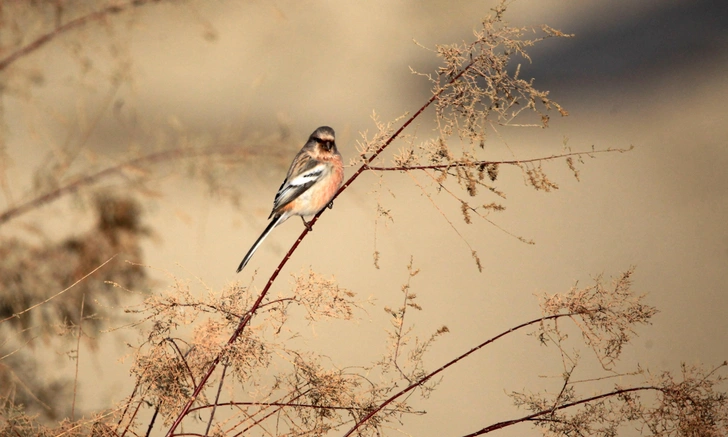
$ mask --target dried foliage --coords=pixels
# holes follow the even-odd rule
[[[70,410],[70,404],[59,401],[67,398],[71,390],[69,380],[46,380],[44,370],[33,364],[31,353],[24,348],[34,346],[37,339],[43,339],[45,347],[55,339],[70,340],[76,335],[80,341],[80,329],[82,322],[94,330],[101,329],[104,320],[117,317],[116,310],[107,310],[120,302],[121,295],[109,292],[113,289],[105,282],[113,281],[127,288],[146,290],[148,281],[145,271],[138,266],[124,262],[124,259],[141,259],[141,242],[150,232],[142,223],[140,206],[135,200],[107,195],[99,195],[95,200],[96,224],[90,230],[61,242],[37,246],[15,238],[0,241],[0,285],[3,295],[0,305],[0,329],[3,339],[0,345],[0,385],[3,389],[0,395],[14,404],[30,405],[30,410],[54,419]],[[82,335],[91,346],[95,345],[95,337]],[[75,360],[78,347],[68,355]],[[78,310],[83,301],[83,312]]]
[[[116,304],[120,296],[114,293],[107,293],[111,288],[104,282],[111,281],[121,284],[125,288],[146,289],[146,274],[141,267],[124,262],[124,259],[141,260],[141,241],[151,233],[141,220],[141,207],[135,200],[100,194],[96,199],[94,208],[97,216],[95,226],[84,233],[57,243],[36,246],[14,238],[0,241],[0,285],[7,297],[0,303],[0,318],[27,339],[41,335],[56,334],[55,328],[76,326],[80,322],[78,310],[82,295],[87,295],[86,313],[94,315],[86,319],[92,324],[98,325],[102,317],[108,316],[99,302]],[[110,260],[108,265],[51,302],[40,306],[35,311],[23,312],[48,297],[49,291],[60,291],[68,284],[76,283],[91,271]]]
[[[444,325],[424,340],[412,335],[414,330],[414,325],[407,326],[405,320],[408,310],[422,311],[420,305],[416,303],[416,294],[411,291],[411,280],[421,271],[413,267],[413,258],[410,262],[407,268],[409,273],[407,283],[401,286],[403,297],[403,305],[396,309],[385,307],[384,309],[391,317],[390,321],[392,328],[387,331],[389,339],[388,352],[380,363],[384,372],[391,372],[394,368],[409,385],[427,376],[427,372],[424,367],[424,355],[436,339],[450,330]],[[421,383],[420,388],[424,397],[435,388]]]
[[[434,105],[437,137],[420,140],[414,134],[402,135],[392,127],[400,120],[388,123],[381,122],[375,113],[372,117],[376,130],[371,136],[365,132],[358,144],[361,162],[367,170],[384,173],[389,171],[406,172],[450,227],[469,249],[477,269],[482,272],[482,266],[476,250],[468,243],[435,196],[445,194],[458,203],[463,222],[467,225],[473,224],[476,217],[527,244],[533,241],[506,230],[491,219],[491,213],[506,210],[504,205],[494,202],[493,195],[499,202],[507,197],[497,181],[502,164],[520,168],[525,184],[539,191],[549,192],[559,189],[558,184],[550,179],[544,167],[547,162],[563,159],[578,181],[579,171],[575,163],[584,164],[583,158],[606,152],[625,151],[630,149],[573,152],[565,146],[564,153],[538,158],[499,160],[488,159],[489,150],[484,146],[492,133],[501,138],[499,127],[528,127],[547,128],[550,110],[554,109],[563,117],[569,113],[549,96],[549,92],[535,89],[533,79],[528,80],[521,78],[519,60],[531,61],[527,49],[546,39],[572,37],[546,25],[536,29],[513,27],[503,20],[507,2],[502,2],[474,33],[474,41],[467,43],[438,46],[433,50],[443,61],[436,74],[413,73],[426,77],[432,84],[432,99],[404,123],[403,129],[430,104]],[[390,165],[379,152],[398,137],[408,143],[393,154]],[[379,216],[392,220],[391,209],[380,201],[378,206]],[[382,257],[375,244],[374,260],[376,265]],[[418,174],[424,175],[424,182],[419,179]],[[378,163],[371,163],[376,156]]]
[[[611,287],[605,287],[601,276],[596,279],[594,285],[584,288],[575,287],[567,293],[544,296],[541,305],[544,315],[555,315],[564,312],[576,315],[572,317],[580,330],[586,344],[592,348],[603,367],[608,371],[619,358],[624,346],[629,343],[635,333],[634,329],[640,325],[649,323],[650,319],[657,313],[657,309],[643,303],[644,295],[635,296],[631,289],[631,277],[635,271],[633,267],[622,274],[619,278],[615,279]],[[552,341],[559,342],[566,336],[559,331],[557,322],[545,322],[540,327],[538,337],[543,342]]]
[[[537,321],[538,329],[534,334],[543,345],[555,345],[561,354],[564,367],[561,384],[555,392],[514,392],[510,394],[516,406],[526,409],[530,414],[519,418],[493,424],[467,435],[472,436],[487,434],[502,428],[522,423],[533,423],[547,436],[588,436],[613,437],[630,428],[638,430],[641,436],[712,436],[725,435],[728,430],[728,395],[725,391],[727,362],[707,372],[702,367],[683,365],[679,379],[669,371],[653,376],[639,368],[631,374],[614,373],[610,368],[603,378],[576,380],[574,376],[579,366],[578,351],[568,352],[566,345],[568,337],[563,319],[570,319],[601,363],[613,366],[619,359],[624,346],[629,343],[637,326],[648,323],[657,310],[643,303],[644,295],[636,295],[631,288],[632,268],[615,279],[610,287],[605,286],[601,277],[596,278],[594,285],[583,288],[574,287],[569,292],[543,297],[541,304],[545,316]],[[597,381],[616,377],[624,380],[633,379],[635,383],[627,386],[620,384],[595,395],[594,390]]]
[[[236,406],[236,412],[226,412],[227,427],[216,425],[227,435],[254,427],[267,427],[265,420],[275,421],[279,436],[321,435],[359,417],[383,399],[394,381],[384,378],[376,384],[367,376],[374,372],[384,375],[389,372],[378,364],[366,367],[361,373],[324,364],[325,359],[309,351],[295,349],[287,339],[287,326],[293,318],[301,318],[313,324],[326,320],[353,320],[366,302],[358,301],[354,293],[339,286],[335,280],[309,271],[293,277],[293,286],[289,293],[267,300],[258,307],[261,318],[247,326],[238,337],[226,342],[226,337],[252,305],[255,297],[249,290],[237,284],[231,285],[218,294],[208,290],[205,299],[196,298],[188,283],[178,281],[164,296],[150,296],[134,313],[142,316],[137,324],[148,337],[135,351],[132,372],[137,377],[137,390],[129,402],[133,404],[147,402],[155,406],[167,426],[189,398],[205,369],[218,358],[225,371],[219,376],[218,385],[224,382],[222,375],[235,378],[236,385],[244,387],[250,398],[215,402],[202,394],[192,411],[209,411],[219,405]],[[368,425],[375,433],[386,417],[411,411],[405,404],[399,404],[387,410],[382,417]]]
[[[541,298],[542,317],[519,324],[480,343],[433,370],[425,360],[428,349],[449,329],[444,326],[426,336],[419,335],[412,321],[412,311],[422,311],[412,284],[419,271],[410,260],[400,307],[384,308],[391,321],[381,355],[369,363],[347,368],[301,345],[293,324],[350,323],[359,319],[369,303],[331,278],[309,270],[293,275],[287,291],[275,283],[278,275],[309,230],[305,229],[260,290],[236,282],[214,291],[204,284],[169,276],[170,287],[164,292],[156,290],[126,312],[134,320],[123,328],[135,329],[140,339],[129,346],[134,389],[125,400],[113,409],[82,420],[71,419],[44,426],[32,414],[31,403],[62,404],[71,391],[68,385],[22,388],[22,382],[33,378],[16,371],[26,365],[20,347],[0,355],[0,435],[106,436],[147,435],[163,426],[168,435],[241,435],[318,436],[328,434],[371,436],[399,433],[399,424],[416,412],[409,401],[414,393],[426,399],[444,373],[489,345],[531,327],[542,344],[556,346],[565,369],[556,392],[512,393],[514,403],[529,412],[526,416],[492,424],[468,435],[479,435],[517,424],[529,422],[551,436],[614,436],[627,424],[650,436],[715,436],[727,434],[728,404],[724,387],[726,362],[711,371],[685,365],[679,378],[666,372],[653,377],[639,369],[628,376],[645,378],[638,385],[616,386],[595,396],[589,380],[575,381],[580,354],[568,350],[569,332],[577,332],[610,377],[638,327],[649,323],[657,311],[632,290],[632,268],[607,286],[599,276],[593,285]],[[443,66],[427,78],[432,84],[432,96],[415,114],[386,123],[374,116],[375,133],[362,135],[355,172],[338,193],[342,194],[364,171],[378,173],[380,190],[386,190],[385,173],[405,172],[468,248],[479,271],[483,268],[477,253],[448,216],[453,209],[469,227],[481,220],[511,234],[491,220],[490,214],[504,210],[505,192],[498,186],[504,166],[516,166],[528,186],[547,193],[559,187],[547,174],[547,163],[562,159],[578,181],[583,158],[614,150],[564,151],[560,154],[525,159],[489,160],[486,142],[504,126],[547,127],[551,109],[565,117],[567,111],[522,76],[518,59],[530,61],[526,49],[547,38],[570,36],[546,26],[536,30],[510,27],[503,18],[507,2],[502,2],[475,32],[473,42],[434,48]],[[97,327],[106,306],[115,303],[113,294],[103,305],[98,291],[110,288],[137,292],[149,286],[140,263],[123,263],[122,259],[142,260],[138,242],[152,233],[140,221],[141,206],[134,199],[103,196],[96,201],[97,223],[92,232],[40,247],[16,238],[0,244],[0,286],[14,297],[0,304],[1,329],[30,340],[49,327],[73,334],[80,343],[85,321]],[[210,194],[237,203],[241,193],[224,175],[255,155],[243,147],[219,148],[220,138],[207,141],[189,134],[171,119],[172,136],[161,139],[156,150],[142,154],[133,149],[118,163],[101,166],[92,154],[81,154],[82,144],[60,148],[48,164],[40,166],[30,194],[16,202],[0,164],[0,186],[9,206],[0,215],[0,225],[72,193],[85,200],[95,195],[91,187],[116,179],[130,196],[155,196],[155,172],[184,173],[204,183]],[[13,65],[62,33],[94,23],[109,24],[113,16],[153,2],[133,1],[92,9],[93,2],[31,2],[29,7],[56,13],[51,32],[27,36],[18,21],[11,27],[12,51],[0,59],[3,93],[24,94],[43,76],[13,72]],[[404,130],[433,105],[437,136],[421,140]],[[124,50],[119,49],[111,81],[112,91],[127,77]],[[394,212],[378,198],[376,214],[385,223],[392,221]],[[285,131],[256,143],[286,146],[290,141]],[[81,68],[94,69],[80,48],[76,53]],[[398,152],[382,153],[398,140]],[[382,261],[375,245],[374,265]],[[437,197],[446,194],[454,208]],[[7,23],[6,9],[0,9],[0,17]]]
[[[576,384],[570,381],[571,372],[565,374],[564,385],[558,395],[523,393],[512,393],[515,404],[534,412],[514,422],[531,422],[542,430],[545,436],[584,436],[613,437],[630,428],[645,436],[664,437],[718,437],[728,434],[728,401],[725,389],[726,382],[725,369],[728,363],[724,363],[708,372],[701,367],[683,365],[679,381],[671,372],[665,372],[658,376],[647,378],[644,384],[632,387],[614,386],[612,390],[599,395],[579,398],[576,393]],[[511,424],[503,423],[472,434],[481,435]]]
[[[510,27],[503,20],[504,4],[495,9],[495,14],[484,20],[482,28],[474,32],[476,40],[470,43],[438,46],[437,52],[445,64],[439,69],[436,77],[429,77],[439,95],[436,105],[438,127],[442,140],[455,134],[473,144],[483,148],[487,137],[487,128],[492,121],[501,125],[511,125],[524,111],[531,110],[539,116],[542,128],[548,126],[549,116],[545,111],[556,108],[563,117],[569,114],[560,105],[548,98],[548,92],[533,88],[533,81],[520,78],[520,66],[513,71],[508,71],[514,55],[530,61],[530,57],[525,50],[546,38],[571,36],[546,26],[541,27],[542,36],[535,39],[527,39],[523,37],[531,29]],[[447,162],[449,153],[441,153],[432,157],[431,163]],[[465,70],[467,65],[467,72],[454,82],[449,80]]]

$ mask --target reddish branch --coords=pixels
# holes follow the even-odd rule
[[[371,411],[357,422],[343,437],[349,436],[363,424],[388,405],[400,397],[409,392],[422,385],[435,376],[468,356],[495,341],[509,334],[522,328],[549,320],[577,315],[579,313],[567,313],[543,317],[526,322],[507,330],[496,336],[491,338],[454,359],[393,395]]]
[[[220,379],[216,396],[213,407],[207,426],[205,433],[205,437],[209,435],[209,431],[212,425],[217,408],[226,373],[228,366],[224,365],[222,373]]]
[[[448,85],[453,83],[474,66],[472,61],[456,75],[451,78],[448,83],[437,92],[414,114],[377,149],[373,153],[343,185],[335,195],[334,200],[345,190],[367,169],[369,164],[400,135],[403,130],[408,126],[444,92]],[[299,245],[309,232],[309,228],[305,228],[273,273],[256,301],[240,322],[237,328],[226,344],[231,345],[235,342],[258,309],[278,275]],[[221,359],[222,351],[210,365],[199,383],[194,389],[190,398],[178,415],[167,433],[167,437],[172,437],[176,429],[189,411],[191,407],[205,386]],[[313,226],[323,212],[322,210],[311,219],[309,227]]]
[[[159,0],[133,0],[128,3],[119,5],[119,4],[109,6],[98,11],[94,12],[88,14],[70,21],[67,23],[57,27],[54,30],[39,37],[30,43],[7,56],[0,61],[0,72],[6,68],[16,60],[33,52],[40,48],[53,39],[61,34],[80,26],[87,24],[89,22],[103,19],[107,15],[120,13],[132,7],[141,6],[149,3],[161,1]]]
[[[336,410],[359,411],[366,409],[363,407],[357,407],[335,406],[323,405],[305,404],[290,402],[267,402],[245,401],[229,401],[220,403],[212,404],[192,408],[188,411],[191,413],[195,411],[224,406],[257,406],[268,407],[272,406],[281,407],[305,408]],[[400,411],[404,412],[406,411],[402,410]]]
[[[138,379],[132,393],[128,400],[124,409],[115,428],[116,435],[118,435],[118,428],[120,427],[121,423],[127,412],[138,390],[140,385],[140,381]],[[124,437],[135,416],[134,415],[123,431],[120,437]]]
[[[653,386],[644,386],[625,389],[620,389],[607,393],[564,404],[556,407],[547,409],[516,419],[496,423],[473,433],[463,436],[464,437],[472,437],[484,434],[519,423],[530,421],[539,420],[540,417],[548,415],[558,410],[569,408],[601,399],[620,395],[626,393],[639,391],[652,390],[662,391],[661,388]]]
[[[622,152],[628,151],[626,149],[605,149],[601,150],[594,150],[586,152],[573,152],[554,155],[544,157],[520,160],[483,161],[457,161],[444,164],[425,165],[417,166],[399,166],[389,167],[369,166],[365,164],[367,170],[378,171],[400,171],[419,170],[436,169],[434,170],[462,167],[470,167],[488,165],[516,165],[537,162],[546,161],[574,156],[590,156],[597,153]]]
[[[248,425],[245,429],[233,435],[232,437],[238,437],[243,435],[249,430],[261,423],[268,418],[275,414],[284,407],[280,406],[278,408],[274,409],[267,414],[260,418],[255,420],[252,424]],[[291,399],[291,402],[296,400],[306,395],[310,390],[310,388],[297,395]],[[229,435],[238,425],[237,423],[233,428],[230,429],[224,434]],[[266,410],[262,408],[257,412],[249,417],[252,418],[256,415]],[[287,395],[279,399],[284,399]]]

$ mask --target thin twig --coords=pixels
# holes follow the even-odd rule
[[[129,422],[120,437],[124,437],[128,431],[130,427],[134,422],[135,418],[144,402],[143,398],[138,401],[135,409],[133,413],[130,418]],[[153,417],[152,422],[153,424],[154,419]],[[131,432],[135,434],[133,431]]]
[[[288,402],[266,402],[244,401],[227,401],[229,402],[218,403],[191,408],[189,412],[213,408],[217,406],[262,406],[266,407],[273,406],[281,407],[304,408],[352,411],[363,411],[369,409],[365,407],[349,407],[325,405],[303,404]],[[424,413],[424,411],[412,411],[397,409],[390,409],[386,411],[416,414]]]
[[[224,365],[215,399],[215,403],[213,404],[213,408],[207,426],[205,433],[205,436],[208,436],[216,411],[225,377],[228,366]]]
[[[367,170],[376,171],[399,171],[420,170],[435,169],[440,170],[461,167],[473,167],[491,165],[515,165],[552,160],[574,156],[590,156],[597,153],[627,152],[632,149],[615,149],[610,148],[606,149],[565,153],[543,157],[519,160],[483,161],[457,161],[444,164],[423,165],[415,166],[395,166],[391,167],[373,166],[365,165]]]
[[[105,418],[113,415],[120,411],[123,408],[119,407],[93,417],[87,420],[80,420],[76,422],[67,428],[63,428],[63,431],[57,434],[52,437],[62,437],[66,435],[78,435],[74,432],[80,428],[91,425],[96,422],[100,421]]]
[[[555,397],[554,404],[551,410],[552,414],[556,410],[559,403],[562,397],[566,391],[572,374],[577,365],[574,361],[571,368],[567,373],[565,370],[565,375],[563,383],[559,394]]]
[[[275,414],[283,409],[283,405],[278,407],[261,418],[252,423],[248,427],[234,435],[231,437],[238,437],[244,435],[248,431],[261,423],[269,417]],[[305,391],[292,398],[291,401],[294,401],[307,394],[311,390],[309,389]],[[229,435],[235,427],[233,427],[224,434]],[[258,412],[254,413],[253,416],[265,410],[262,407]],[[267,408],[269,405],[264,406]]]
[[[83,314],[84,310],[85,298],[85,292],[82,296],[82,300],[80,308],[79,320],[78,324],[77,339],[76,358],[75,367],[75,373],[73,389],[73,396],[71,416],[71,422],[75,421],[75,405],[77,393],[78,372],[79,368],[80,354],[80,343],[82,331]]]
[[[49,412],[53,412],[53,407],[52,407],[41,400],[38,396],[33,393],[33,389],[27,385],[13,369],[13,368],[9,366],[2,363],[3,359],[0,357],[0,366],[12,376],[22,388],[24,388],[28,395],[30,396],[44,408]]]
[[[174,340],[175,339],[170,338],[166,338],[165,341],[169,343],[173,344],[174,347],[185,366],[192,382],[194,387],[197,384],[195,380],[194,374],[186,360],[186,355],[188,354],[183,354],[179,347]]]
[[[413,255],[410,259],[408,279],[407,283],[403,290],[404,298],[401,312],[401,316],[398,321],[395,348],[393,356],[393,361],[396,368],[404,379],[409,383],[413,382],[410,379],[399,366],[398,361],[400,348],[402,341],[404,325],[404,321],[406,314],[407,306],[408,308],[409,293],[412,276]]]
[[[32,310],[48,302],[64,293],[72,288],[87,278],[100,269],[108,263],[119,254],[115,254],[106,261],[81,278],[65,289],[54,295],[24,310],[14,314],[0,321],[0,325],[1,324],[11,319],[19,317],[23,314]]]
[[[114,430],[114,432],[118,435],[117,431],[127,412],[140,386],[140,382],[138,379],[130,397],[126,404],[124,409],[121,414]],[[130,421],[123,433],[122,432],[121,437],[125,436],[126,430],[131,422]]]
[[[157,404],[153,415],[148,426],[146,437],[148,437],[151,433],[162,404],[160,400]],[[196,349],[194,345],[186,351],[182,357],[183,360],[186,364],[186,357]],[[127,429],[128,429],[130,424],[133,422],[136,415],[143,400],[143,396],[136,410],[130,419]],[[120,437],[124,437],[125,432],[126,434],[126,428],[124,432]],[[194,377],[192,377],[192,378],[194,382]],[[152,403],[147,403],[150,405]],[[176,345],[177,344],[173,342]]]
[[[516,424],[536,419],[538,421],[540,416],[544,416],[552,413],[557,410],[560,410],[591,402],[597,400],[622,394],[632,392],[650,390],[662,391],[661,388],[654,386],[643,386],[624,389],[620,389],[607,393],[576,401],[561,405],[555,408],[551,408],[534,413],[520,418],[496,423],[473,433],[466,435],[462,437],[473,437],[491,432],[500,429]]]
[[[363,424],[388,405],[398,398],[407,393],[422,385],[435,376],[463,359],[491,343],[507,335],[525,327],[548,320],[557,319],[563,317],[571,317],[579,313],[567,313],[563,314],[559,314],[543,317],[526,322],[509,329],[472,348],[439,368],[416,381],[393,395],[373,409],[356,423],[343,437],[349,436]]]
[[[137,6],[141,6],[147,3],[156,2],[160,0],[134,0],[124,4],[115,4],[72,20],[67,23],[57,27],[52,31],[41,36],[25,46],[12,53],[0,61],[0,71],[4,70],[15,61],[37,50],[61,34],[92,21],[101,20],[107,15],[120,13],[127,9]]]
[[[81,177],[76,180],[49,192],[28,201],[20,205],[9,209],[0,214],[0,225],[18,216],[28,212],[44,204],[55,200],[64,195],[72,193],[85,186],[94,184],[99,182],[107,177],[120,173],[124,168],[135,167],[143,164],[156,163],[171,159],[190,157],[212,154],[232,154],[240,152],[240,148],[236,147],[216,148],[210,147],[205,149],[189,148],[183,149],[175,148],[153,153],[136,158],[108,167],[93,174]]]

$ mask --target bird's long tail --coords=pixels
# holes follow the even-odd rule
[[[250,249],[241,262],[236,272],[240,272],[244,268],[258,248],[263,241],[267,236],[273,229],[275,227],[281,223],[287,218],[286,214],[282,214],[274,217],[263,232]]]

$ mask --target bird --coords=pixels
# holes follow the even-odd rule
[[[243,259],[237,269],[237,274],[245,267],[263,241],[273,229],[295,215],[300,216],[307,229],[311,231],[311,227],[303,216],[314,216],[326,207],[332,208],[334,197],[341,186],[344,176],[342,159],[335,142],[335,132],[331,127],[321,126],[312,133],[303,147],[294,158],[288,170],[286,177],[275,196],[272,210],[268,218],[272,219],[263,232],[255,242]]]

